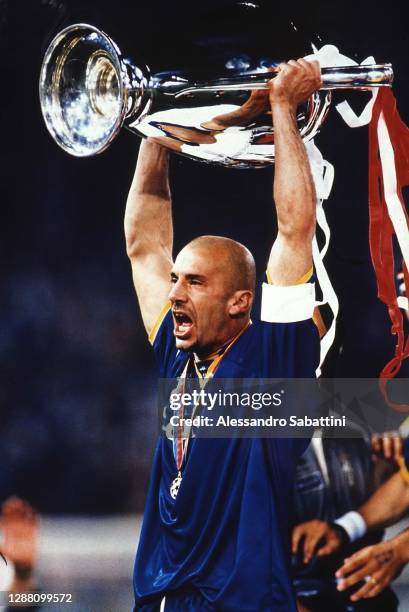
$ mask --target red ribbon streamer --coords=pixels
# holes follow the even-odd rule
[[[394,357],[385,365],[380,374],[380,388],[388,404],[395,410],[401,412],[409,412],[409,405],[392,403],[388,398],[386,387],[389,380],[396,376],[400,369],[403,361],[409,356],[409,337],[405,342],[403,319],[402,313],[398,305],[395,278],[395,266],[393,248],[393,240],[395,232],[389,216],[385,198],[382,167],[380,155],[377,129],[380,115],[382,112],[394,152],[397,182],[397,195],[399,199],[408,225],[409,221],[402,195],[402,187],[409,184],[409,129],[402,121],[397,110],[395,96],[390,88],[380,88],[373,110],[369,131],[369,239],[371,256],[377,280],[378,297],[387,306],[392,325],[391,331],[397,338]],[[407,267],[402,263],[407,296],[409,288],[409,277]]]

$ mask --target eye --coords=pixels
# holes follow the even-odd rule
[[[176,276],[172,274],[170,280],[171,284],[175,284],[177,281],[178,280]]]
[[[201,281],[197,279],[190,279],[189,283],[192,285],[200,285],[201,283]]]

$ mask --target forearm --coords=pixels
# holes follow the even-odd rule
[[[275,170],[273,194],[277,213],[278,233],[270,254],[268,265],[268,270],[271,282],[277,285],[292,285],[298,282],[312,267],[312,241],[315,230],[315,210],[316,206],[314,185],[305,148],[297,129],[295,118],[295,109],[287,104],[271,104],[275,133]]]
[[[403,479],[400,473],[396,473],[377,490],[358,510],[364,519],[368,529],[378,529],[394,523],[402,517],[405,513],[409,511],[409,486]]]
[[[309,97],[313,91],[319,89],[321,83],[320,68],[317,62],[309,63],[302,59],[297,61],[292,60],[279,66],[277,76],[269,82],[270,91],[269,95],[274,129],[275,159],[275,170],[273,194],[277,214],[278,234],[271,251],[268,266],[270,280],[274,285],[295,285],[312,267],[312,241],[315,230],[315,214],[316,200],[315,189],[307,154],[296,124],[296,108]]]
[[[273,195],[276,208],[279,233],[290,239],[296,240],[300,237],[305,240],[306,235],[312,240],[315,227],[315,217],[316,199],[315,190],[307,154],[296,125],[295,110],[287,103],[273,103],[271,105],[274,128],[275,158],[275,170]]]
[[[398,553],[400,558],[403,563],[409,563],[409,529],[406,529],[391,540]]]
[[[165,256],[171,258],[173,235],[171,208],[171,198],[168,177],[168,153],[164,148],[148,140],[143,140],[140,146],[137,164],[127,201],[124,224],[128,257],[132,259],[148,254],[152,248],[156,253],[162,250]]]

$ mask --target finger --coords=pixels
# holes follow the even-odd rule
[[[300,58],[298,61],[299,64],[303,66],[308,73],[317,80],[317,87],[321,86],[322,80],[321,67],[318,61],[314,60],[310,61],[303,58]]]
[[[297,60],[298,65],[302,66],[304,69],[311,73],[316,73],[317,71],[318,66],[319,68],[318,62],[312,62],[308,61],[303,58],[301,58]]]
[[[370,591],[365,595],[365,598],[370,598],[376,596],[388,586],[392,580],[392,577],[387,576],[383,575],[383,570],[373,573],[372,577],[375,581],[374,583],[372,580],[372,587]]]
[[[329,555],[336,551],[339,547],[339,545],[336,541],[332,541],[327,543],[318,550],[317,555],[318,556],[322,556]]]
[[[379,453],[377,452],[381,452],[382,448],[382,444],[380,435],[374,434],[372,437],[371,441],[371,445],[374,452]]]
[[[385,458],[390,459],[392,456],[392,439],[388,436],[384,436],[383,439],[383,451]]]
[[[287,72],[289,73],[293,73],[294,75],[295,70],[300,71],[301,67],[296,60],[289,60],[287,63]]]
[[[357,601],[362,598],[366,598],[369,593],[377,586],[377,580],[372,576],[367,576],[368,579],[363,586],[353,593],[350,597],[351,601]]]
[[[393,457],[395,461],[399,461],[402,456],[403,450],[403,445],[402,438],[399,434],[393,436]]]
[[[367,549],[362,549],[362,550],[348,558],[344,558],[344,564],[337,570],[336,575],[337,578],[342,577],[361,567],[362,565],[366,564],[369,560],[367,553]]]
[[[337,588],[340,591],[346,590],[348,588],[361,581],[365,580],[366,577],[371,575],[377,570],[376,564],[370,562],[366,564],[361,568],[352,573],[347,577],[342,580],[338,583]]]
[[[315,551],[319,541],[322,536],[322,532],[317,533],[307,534],[304,545],[304,563],[308,563],[312,557]]]
[[[298,552],[297,551],[299,547],[301,539],[304,535],[304,530],[301,526],[297,526],[293,529],[292,536],[292,551],[294,554]]]

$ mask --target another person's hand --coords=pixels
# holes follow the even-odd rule
[[[292,536],[292,552],[296,554],[300,545],[303,558],[305,564],[309,563],[314,554],[318,556],[325,556],[337,551],[342,546],[342,538],[339,531],[326,522],[318,520],[312,520],[298,525],[293,529]]]
[[[16,497],[11,497],[4,502],[2,506],[2,514],[0,523],[4,536],[4,540],[1,546],[1,550],[5,557],[13,562],[16,568],[30,568],[34,565],[37,555],[37,536],[39,519],[37,515],[28,503]]]
[[[320,65],[317,61],[308,61],[304,59],[291,60],[287,63],[283,63],[278,66],[278,75],[269,82],[270,94],[270,104],[288,105],[293,111],[310,96],[313,92],[318,90],[322,85]]]
[[[383,455],[387,459],[391,459],[399,463],[403,455],[403,443],[402,438],[398,432],[390,432],[379,435],[373,435],[371,442],[372,450],[377,454]]]
[[[301,601],[297,599],[297,608],[298,612],[311,612],[311,610],[305,607]]]
[[[351,600],[356,601],[363,598],[370,598],[376,596],[390,584],[401,571],[407,561],[405,558],[405,543],[400,535],[392,540],[364,548],[345,560],[343,565],[336,573],[336,578],[339,580],[337,588],[339,591],[343,591],[361,582],[366,583],[351,595]],[[406,541],[406,549],[408,544]]]

